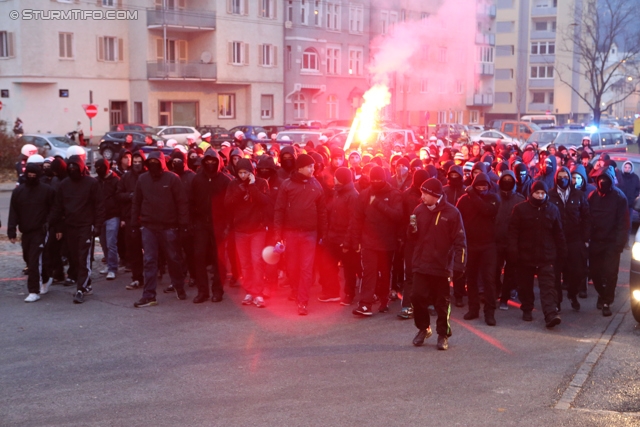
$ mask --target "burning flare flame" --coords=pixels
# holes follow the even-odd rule
[[[344,147],[345,151],[349,149],[354,138],[363,143],[367,143],[373,132],[377,127],[377,121],[379,113],[384,107],[390,104],[391,100],[391,94],[387,85],[379,83],[373,86],[363,95],[364,103],[357,111]]]

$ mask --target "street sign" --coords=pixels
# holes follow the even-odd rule
[[[2,109],[3,105],[1,101],[0,102],[0,111]]]
[[[98,111],[96,105],[89,104],[89,105],[84,106],[86,115],[90,119],[96,116]]]

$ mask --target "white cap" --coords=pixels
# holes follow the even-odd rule
[[[211,133],[209,132],[205,133],[201,138],[203,139],[212,137],[211,136]]]
[[[68,148],[66,153],[66,157],[69,158],[73,155],[85,156],[86,154],[85,150],[80,146],[74,145],[73,145]]]
[[[267,134],[264,132],[259,132],[257,136],[258,139],[261,140],[266,140],[267,138]]]
[[[227,141],[223,141],[225,142],[222,142],[221,147],[231,147],[231,143]]]
[[[177,140],[173,139],[170,139],[166,141],[166,146],[172,148],[174,148],[177,144]]]
[[[27,158],[27,163],[44,163],[44,159],[41,155],[37,154],[32,154],[34,155],[29,156],[28,160]]]
[[[242,131],[239,130],[234,133],[234,137],[237,139],[244,138],[245,135],[244,134]]]
[[[163,140],[159,140],[158,142],[157,140],[156,146],[159,148],[163,148],[165,145]]]
[[[190,141],[195,141],[195,137],[190,135],[185,138]]]
[[[443,147],[444,145],[443,141],[441,139],[437,139],[436,145],[439,147]]]
[[[54,161],[56,159],[53,157],[48,157],[44,159],[44,162],[46,162],[50,163]]]
[[[291,140],[289,136],[286,135],[282,137],[281,140],[285,141],[289,141]]]
[[[21,149],[21,154],[25,156],[29,157],[37,153],[37,147],[31,144],[25,144]]]
[[[582,141],[587,140],[590,142],[591,142],[591,138],[588,136],[584,136],[582,139]]]
[[[319,137],[319,141],[322,142],[326,142],[328,141],[328,137],[326,135],[322,135]]]
[[[185,154],[189,153],[188,152],[187,148],[183,145],[180,144],[175,147],[175,148]]]
[[[437,137],[433,135],[429,138],[429,141],[436,141],[437,139]]]

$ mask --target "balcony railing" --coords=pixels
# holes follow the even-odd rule
[[[531,12],[531,16],[534,17],[541,17],[556,16],[557,14],[557,7],[533,7]]]
[[[215,30],[216,20],[216,16],[215,12],[209,12],[189,10],[158,9],[152,8],[147,10],[147,25],[149,28],[166,26],[197,30]]]
[[[215,63],[182,62],[160,61],[151,61],[147,63],[147,77],[151,80],[200,80],[215,81],[217,77],[217,68]]]
[[[495,34],[485,33],[477,33],[476,36],[476,44],[487,45],[495,46]]]
[[[535,31],[535,30],[531,32],[531,40],[539,40],[548,39],[555,40],[556,38],[556,32],[552,31]]]
[[[474,94],[467,97],[467,106],[489,106],[493,105],[493,94]]]
[[[527,111],[530,112],[542,112],[553,111],[553,104],[545,103],[529,103]]]
[[[492,63],[478,63],[476,64],[477,70],[477,74],[485,76],[492,76],[494,75],[494,71],[495,65]]]

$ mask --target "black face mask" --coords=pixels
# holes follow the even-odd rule
[[[510,192],[514,189],[515,185],[515,181],[513,180],[500,180],[499,185],[499,187],[501,191]]]
[[[35,186],[39,184],[39,176],[31,177],[27,175],[26,178],[26,185],[31,187]]]
[[[530,198],[530,202],[533,206],[537,207],[541,207],[542,206],[546,203],[547,199],[547,198],[546,194],[544,199],[537,199],[532,197]]]
[[[183,174],[185,169],[184,164],[182,161],[174,161],[173,163],[172,161],[173,169],[173,170],[176,174],[181,175]]]
[[[558,178],[557,180],[557,184],[561,189],[566,190],[569,186],[569,179],[567,178]]]
[[[488,189],[486,190],[479,190],[474,187],[474,191],[480,196],[484,196],[488,194]]]
[[[258,169],[257,174],[258,177],[268,180],[271,176],[271,170],[269,169]]]
[[[107,171],[106,167],[102,166],[98,166],[97,168],[96,166],[96,171],[97,175],[101,178],[105,178]]]
[[[383,189],[385,185],[385,182],[383,181],[374,181],[376,182],[371,182],[370,185],[373,191],[375,192],[379,191]]]
[[[612,188],[612,182],[609,180],[603,179],[598,181],[598,188],[599,192],[603,194],[607,194]]]
[[[218,172],[218,166],[217,162],[213,161],[215,162],[207,162],[203,163],[204,168],[207,173],[210,174],[214,174]]]
[[[132,171],[136,174],[138,174],[142,172],[143,170],[143,165],[141,164],[133,164],[132,167]]]
[[[526,179],[527,175],[526,173],[522,173],[518,175],[517,174],[517,179],[519,183],[523,183]]]
[[[197,168],[197,164],[198,157],[192,157],[194,158],[189,158],[187,161],[188,168],[195,171]]]
[[[72,165],[69,165],[67,170],[69,178],[74,181],[79,181],[81,178],[81,172],[78,166],[74,164],[70,164]]]
[[[460,176],[456,177],[449,177],[448,180],[449,185],[453,187],[461,187],[463,184],[463,178]]]
[[[44,171],[43,170],[45,176],[49,177],[53,177],[54,175],[54,173],[51,167],[47,168],[45,168]]]
[[[286,171],[288,172],[294,169],[295,163],[295,159],[289,158],[285,158],[287,159],[282,159],[282,168]]]
[[[158,177],[162,175],[163,171],[161,164],[158,162],[151,162],[149,163],[148,164],[148,170],[152,177]]]

